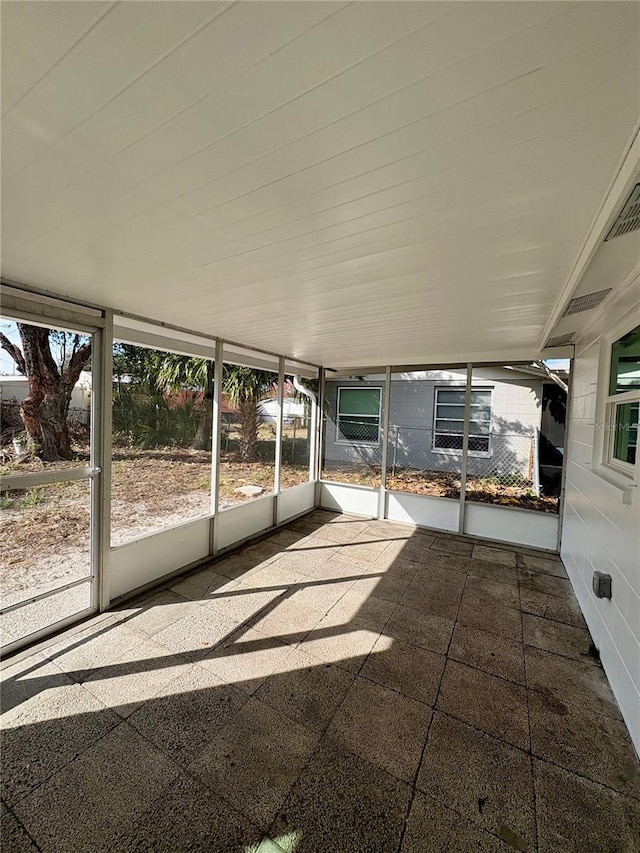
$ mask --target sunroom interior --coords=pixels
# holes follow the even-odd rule
[[[143,706],[187,715],[213,688],[198,688],[206,668],[251,697],[237,710],[237,730],[268,753],[278,738],[261,743],[259,704],[288,716],[265,685],[304,664],[281,663],[273,644],[331,671],[350,725],[302,721],[291,764],[273,771],[268,794],[256,793],[258,767],[218,770],[241,743],[215,744],[216,773],[188,750],[161,772],[208,784],[225,805],[167,829],[166,849],[251,850],[633,850],[640,821],[640,506],[637,443],[640,376],[640,16],[637,4],[623,2],[525,3],[33,2],[3,3],[2,487],[3,543],[0,625],[8,702],[7,849],[160,849],[155,804],[165,783],[114,824],[45,827],[53,791],[74,787],[54,782],[95,748],[98,737],[142,737]],[[447,784],[426,783],[440,738],[470,748],[474,730],[527,758],[532,774],[530,808],[470,783],[474,810]],[[536,746],[533,705],[553,680],[534,673],[543,655],[547,666],[576,665],[560,677],[556,700],[583,667],[600,707],[575,725],[587,735],[584,762]],[[87,683],[111,668],[111,692],[90,691],[97,734],[31,779],[20,764],[29,725],[37,743],[65,741],[66,730],[48,727],[47,692]],[[33,440],[33,330],[43,330],[58,380],[81,350],[87,355],[67,394],[71,453],[48,454]],[[525,733],[513,714],[499,731],[465,715],[445,689],[465,666],[528,694]],[[406,754],[368,742],[357,709],[387,699],[370,685],[430,710]],[[337,750],[408,788],[365,790],[336,773]],[[363,804],[370,829],[351,823],[330,796],[328,778]],[[112,688],[135,672],[166,672],[172,666],[180,689],[160,679],[120,698]],[[449,636],[425,640],[415,622],[425,614],[451,622]],[[518,645],[523,675],[495,668],[506,644]],[[320,773],[328,802],[315,808],[302,781]],[[227,716],[211,704],[208,731],[227,726]],[[135,667],[124,646],[135,635],[144,647]],[[497,630],[496,605],[516,634]],[[87,781],[87,800],[110,781]],[[219,660],[230,641],[236,668]],[[480,640],[496,646],[478,664]],[[143,747],[166,753],[147,732]],[[107,724],[106,709],[131,723]],[[384,709],[387,734],[399,721]]]

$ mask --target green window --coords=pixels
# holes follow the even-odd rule
[[[436,388],[435,404],[434,449],[445,450],[463,450],[463,444],[465,401],[465,389]],[[472,389],[470,407],[469,452],[488,453],[489,451],[492,410],[490,389]]]
[[[380,437],[381,396],[381,388],[358,388],[344,387],[338,389],[337,440],[358,444],[378,444]]]
[[[637,457],[638,425],[640,402],[640,326],[633,329],[614,343],[611,350],[611,364],[609,382],[609,410],[607,425],[610,433],[608,460],[612,465],[622,463],[621,469],[628,465],[635,465]]]

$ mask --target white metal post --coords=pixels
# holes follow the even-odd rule
[[[278,413],[276,427],[275,466],[274,483],[273,524],[275,527],[279,522],[279,498],[281,487],[282,440],[283,434],[283,409],[284,401],[285,359],[281,356],[279,359],[277,405]]]
[[[379,494],[378,509],[378,518],[382,519],[385,517],[387,469],[389,434],[390,411],[391,395],[391,366],[387,366],[385,370],[385,393],[383,409],[382,431],[381,436],[382,443],[381,462],[381,482]]]
[[[472,382],[472,364],[468,362],[467,367],[465,397],[464,422],[463,431],[463,444],[461,466],[460,499],[459,510],[459,519],[458,532],[462,535],[465,531],[466,486],[468,461],[468,451],[470,428],[470,413]]]
[[[319,380],[318,403],[316,431],[317,439],[315,445],[315,469],[316,473],[315,498],[314,502],[316,507],[320,506],[321,500],[322,457],[323,453],[324,405],[325,407],[326,380],[324,367],[319,369]]]
[[[107,609],[110,603],[111,476],[112,449],[113,357],[113,311],[106,310],[104,327],[97,332],[94,339],[98,342],[97,351],[92,353],[92,432],[91,465],[100,472],[91,479],[91,515],[92,519],[91,542],[91,555],[94,580],[92,587],[92,606],[101,612]]]
[[[221,447],[222,399],[223,369],[223,341],[217,339],[215,349],[214,378],[213,398],[212,447],[211,472],[211,510],[209,551],[212,557],[217,554],[218,546],[218,529],[217,518],[219,510],[220,453]]]

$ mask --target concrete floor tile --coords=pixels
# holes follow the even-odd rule
[[[192,663],[179,655],[172,655],[160,646],[156,650],[144,649],[144,655],[154,655],[135,662],[102,668],[91,672],[82,683],[83,688],[106,706],[111,708],[124,718],[128,717],[136,709],[159,694],[166,687],[183,673],[191,669]]]
[[[218,730],[217,735],[202,748],[198,756],[189,766],[189,771],[222,795],[229,802],[235,803],[244,814],[264,829],[270,824],[294,783],[307,763],[318,741],[318,736],[257,699],[251,698],[225,726]]]
[[[157,750],[123,722],[16,805],[16,814],[42,851],[112,851],[112,839],[125,828],[134,827],[144,812],[177,777],[177,768]]]
[[[412,577],[401,571],[395,572],[391,570],[386,572],[382,576],[372,575],[353,582],[351,593],[363,596],[373,596],[377,598],[388,602],[397,603],[401,600],[411,581]]]
[[[470,627],[459,624],[455,627],[449,652],[449,656],[455,660],[508,680],[521,684],[525,684],[524,650],[521,643],[505,638],[499,638],[495,635]]]
[[[542,761],[534,760],[534,769],[540,853],[637,853],[640,834],[640,805],[637,800],[623,796],[600,785]]]
[[[470,555],[458,554],[458,553],[429,550],[426,554],[423,564],[428,570],[431,568],[439,568],[450,574],[454,572],[464,575],[467,573],[471,560]]]
[[[313,731],[323,732],[354,682],[354,674],[333,666],[321,663],[299,650],[292,650],[289,660],[291,668],[289,671],[275,674],[266,679],[256,693],[256,698],[262,701]]]
[[[147,636],[152,637],[166,627],[181,618],[190,614],[194,608],[200,606],[200,601],[189,600],[171,590],[162,590],[157,593],[118,610],[118,615],[122,617],[121,621],[125,622],[127,626]]]
[[[426,705],[364,679],[357,677],[332,721],[327,733],[343,746],[361,757],[373,762],[402,781],[412,781],[418,766],[432,712]]]
[[[407,589],[401,601],[402,605],[421,612],[455,620],[461,599],[464,585],[464,577],[460,575],[452,575],[450,579],[444,581],[436,577],[432,577],[421,573],[415,577]],[[453,578],[459,578],[458,582]]]
[[[352,588],[355,582],[348,579],[342,579],[337,581],[306,578],[304,582],[300,583],[296,586],[295,592],[287,599],[294,604],[317,610],[325,614]]]
[[[520,594],[522,612],[587,629],[586,624],[578,603],[574,596],[562,597],[561,598],[521,587]]]
[[[0,817],[0,849],[5,853],[38,853],[38,849],[19,820],[10,811],[4,810]]]
[[[488,600],[504,606],[518,609],[520,605],[520,600],[518,587],[510,583],[504,583],[497,581],[493,581],[483,577],[474,577],[470,575],[467,579],[465,589],[465,593],[484,600]]]
[[[481,559],[469,559],[468,574],[471,578],[480,578],[517,587],[518,585],[518,575],[517,570],[514,566],[491,562],[487,562]]]
[[[1,739],[2,771],[2,797],[10,805],[14,804],[79,754],[83,752],[120,723],[120,717],[101,703],[49,661],[38,656],[34,660],[29,658],[3,672],[2,692],[3,710]]]
[[[531,689],[551,695],[563,702],[580,706],[587,710],[607,715],[622,720],[621,712],[601,666],[595,661],[587,658],[582,662],[531,647],[525,647],[525,655],[527,678],[527,686]]]
[[[314,630],[307,635],[298,648],[321,663],[334,665],[351,672],[357,673],[373,648],[380,635],[379,631],[372,630],[369,626],[354,619],[343,625],[336,625],[333,618],[325,617]],[[383,639],[381,647],[389,647],[393,641],[388,637]]]
[[[226,624],[233,624],[237,625],[259,617],[262,612],[268,612],[277,600],[283,596],[283,590],[277,586],[270,588],[257,587],[241,582],[230,588],[224,588],[217,591],[204,601],[199,603],[202,609],[199,617],[214,623],[221,621]]]
[[[215,562],[214,566],[215,572],[219,575],[233,580],[238,579],[242,580],[265,567],[262,560],[258,556],[252,555],[246,555],[240,552],[224,558]]]
[[[295,666],[292,646],[269,637],[254,629],[245,627],[232,634],[206,656],[199,661],[199,665],[219,678],[223,683],[235,685],[251,696],[268,677],[288,671]]]
[[[214,609],[211,613],[202,605],[190,615],[176,621],[154,635],[154,640],[175,654],[182,655],[188,660],[194,662],[200,659],[225,638],[235,631],[238,625],[238,621]]]
[[[560,560],[526,553],[518,555],[518,565],[524,569],[566,579],[567,575],[565,568]]]
[[[343,625],[347,626],[354,620],[372,630],[378,632],[382,631],[397,606],[394,602],[375,597],[362,592],[356,588],[352,588],[328,611],[323,621],[323,627],[332,625],[337,626]]]
[[[193,664],[158,695],[134,712],[129,718],[128,723],[173,761],[184,767],[194,760],[203,745],[209,741],[221,727],[235,715],[249,698],[248,694],[234,685],[225,683],[205,664]]]
[[[531,726],[532,750],[534,755],[620,792],[640,799],[640,764],[623,721],[591,712],[580,706],[567,704],[547,694],[531,692],[529,698]]]
[[[431,547],[433,551],[438,551],[465,556],[471,556],[474,547],[474,543],[451,537],[436,537]]]
[[[462,817],[458,813],[416,791],[411,807],[400,853],[477,853],[512,853],[514,848]]]
[[[257,853],[262,836],[260,830],[243,815],[208,788],[188,777],[180,775],[136,821],[136,825],[114,839],[112,850],[130,853],[149,853],[176,853],[180,851],[237,851],[241,853]]]
[[[171,591],[184,598],[191,600],[197,601],[206,597],[209,592],[212,592],[229,583],[229,578],[210,569],[204,569],[197,572],[190,574],[174,583],[170,587]]]
[[[445,670],[436,708],[476,727],[521,749],[529,749],[529,734],[526,692],[523,687],[453,661],[448,660]]]
[[[433,707],[446,661],[445,657],[396,639],[390,647],[386,647],[388,642],[386,637],[381,637],[376,644],[361,670],[360,675],[384,687],[389,688]]]
[[[465,591],[460,606],[457,618],[459,623],[500,636],[516,640],[522,640],[522,622],[520,610],[504,606],[497,602],[477,597]]]
[[[327,737],[320,745],[280,810],[269,831],[270,837],[275,838],[287,853],[354,853],[395,851],[399,847],[410,795],[410,787],[376,766],[345,749]]]
[[[573,626],[537,617],[524,612],[523,617],[523,635],[525,644],[551,652],[580,660],[588,659],[591,642],[590,634],[587,630]]]
[[[520,585],[522,591],[529,592],[534,592],[557,597],[563,600],[570,599],[574,597],[573,591],[569,580],[561,577],[557,577],[526,569],[519,569]]]
[[[473,549],[472,556],[475,559],[510,567],[516,568],[516,555],[515,550],[497,547],[494,547],[478,544]]]
[[[145,656],[141,649],[149,644],[157,649],[156,643],[124,622],[120,621],[107,621],[99,624],[91,623],[83,630],[64,638],[47,648],[46,654],[57,666],[77,681],[82,681],[93,671],[110,665],[117,666],[122,664],[141,660]],[[194,613],[200,608],[194,608]]]
[[[265,636],[275,638],[292,645],[300,643],[306,635],[316,627],[325,615],[323,611],[314,609],[293,601],[289,597],[276,601],[268,608],[251,621],[251,626]]]
[[[518,838],[516,849],[534,850],[536,845],[533,779],[530,758],[528,754],[450,717],[436,712],[432,725],[417,780],[419,790],[458,812],[479,826],[512,843]]]
[[[454,625],[454,620],[428,614],[421,613],[402,604],[397,607],[386,626],[384,632],[388,637],[400,639],[410,644],[441,654],[445,654],[448,648]]]

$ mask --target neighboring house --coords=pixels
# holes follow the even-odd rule
[[[289,397],[283,398],[283,420],[285,424],[291,424],[295,418],[302,419],[305,417],[305,406],[304,401]],[[258,406],[260,421],[271,423],[276,423],[278,416],[278,403],[277,398],[268,398],[260,402]]]
[[[550,382],[548,376],[538,368],[512,369],[507,367],[474,368],[472,385],[468,472],[479,476],[506,475],[532,480],[537,450],[537,433],[541,428],[544,386]],[[466,371],[461,369],[392,373],[388,457],[389,470],[407,468],[438,471],[459,471],[462,456]],[[366,376],[366,379],[328,380],[326,394],[328,416],[324,444],[325,463],[336,464],[363,461],[376,465],[381,461],[381,429],[385,376]]]
[[[91,372],[82,370],[78,381],[73,388],[70,405],[70,413],[83,423],[88,424],[90,419],[91,397]],[[7,404],[13,402],[19,403],[29,395],[28,380],[26,376],[19,374],[14,375],[0,375],[0,402]]]

